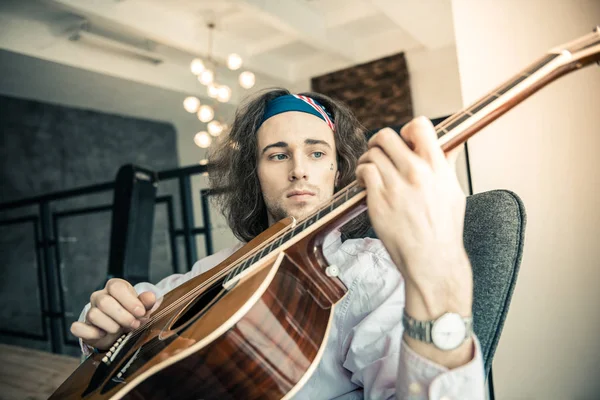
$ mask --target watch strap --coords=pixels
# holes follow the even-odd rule
[[[437,320],[429,320],[423,321],[417,320],[411,317],[405,312],[403,311],[402,322],[404,329],[408,336],[416,340],[431,344],[433,343],[432,334],[433,325]],[[464,340],[473,335],[473,321],[472,317],[465,317],[461,316],[464,322],[466,327]]]

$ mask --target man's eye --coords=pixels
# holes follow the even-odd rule
[[[317,151],[318,152],[314,152],[313,155],[316,158],[321,158],[324,154],[323,152]]]
[[[270,158],[274,160],[285,160],[287,156],[284,154],[274,154],[276,155],[272,155]]]

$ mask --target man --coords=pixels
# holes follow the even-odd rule
[[[350,111],[343,105],[319,94],[293,95],[281,88],[261,93],[238,110],[230,134],[211,154],[211,186],[231,188],[219,198],[219,204],[234,234],[243,242],[247,242],[280,219],[290,216],[300,220],[356,178],[366,187],[369,219],[380,239],[350,239],[342,242],[340,231],[329,234],[324,245],[325,257],[340,268],[339,277],[348,288],[348,293],[335,309],[332,329],[322,358],[315,372],[295,397],[303,399],[358,398],[377,399],[398,398],[422,399],[431,398],[484,399],[482,357],[477,340],[469,329],[473,296],[471,267],[462,242],[465,200],[454,171],[455,152],[446,156],[439,147],[433,126],[426,118],[416,118],[401,131],[403,141],[391,128],[380,131],[366,144],[364,132]],[[141,283],[134,288],[123,280],[111,279],[103,290],[94,292],[80,319],[70,330],[82,340],[84,352],[90,351],[89,346],[106,350],[123,331],[139,328],[141,319],[154,304],[157,296],[216,265],[239,248],[240,244],[197,262],[189,273],[167,277],[156,285]],[[429,329],[438,327],[433,339],[420,335],[418,326]],[[361,230],[360,220],[344,232],[349,236]],[[460,338],[451,332],[457,326]]]

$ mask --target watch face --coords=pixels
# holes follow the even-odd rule
[[[466,333],[466,327],[465,323],[460,315],[453,313],[446,313],[434,322],[432,329],[432,340],[435,346],[443,350],[451,350],[460,346],[465,339]]]

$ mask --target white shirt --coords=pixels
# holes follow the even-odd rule
[[[404,304],[404,280],[380,240],[367,238],[348,240],[342,243],[340,233],[336,231],[327,237],[324,244],[324,253],[329,263],[337,265],[340,270],[339,277],[348,289],[348,294],[335,306],[333,321],[323,356],[312,376],[293,398],[314,400],[323,399],[388,399],[393,398],[414,400],[429,399],[479,400],[485,398],[483,359],[478,340],[474,340],[474,358],[467,364],[452,370],[436,364],[414,352],[402,339],[403,329],[401,321]],[[150,290],[160,296],[196,276],[214,267],[243,245],[239,244],[198,261],[189,273],[172,275],[155,284],[141,283],[134,287],[138,293]],[[89,303],[84,309],[80,317],[82,322],[89,307]],[[90,351],[85,346],[81,346],[85,354]]]

